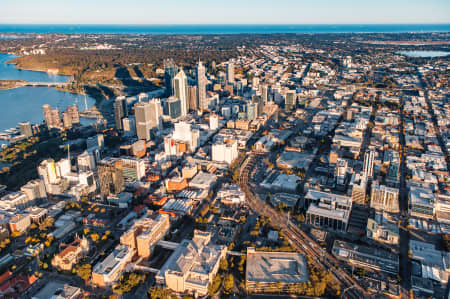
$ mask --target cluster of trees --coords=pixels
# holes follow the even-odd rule
[[[148,291],[148,293],[147,294],[150,299],[176,299],[179,297],[175,295],[174,295],[170,289],[158,287],[151,287]]]
[[[134,272],[124,275],[126,276],[122,276],[118,283],[113,288],[114,292],[120,293],[121,294],[130,292],[131,290],[140,284],[144,282],[146,278],[145,274],[140,274]]]
[[[10,166],[4,167],[0,170],[0,184],[6,185],[11,190],[16,190],[28,182],[29,180],[37,178],[37,167],[43,158],[51,158],[57,161],[66,156],[66,151],[60,147],[64,142],[63,136],[58,133],[54,134],[49,134],[49,132],[44,131],[38,136],[31,137],[26,140],[9,145],[0,152],[0,161],[8,164]]]
[[[332,284],[331,281],[332,276],[330,272],[316,272],[314,271],[310,273],[310,280],[307,282],[291,284],[284,284],[280,282],[274,282],[264,286],[257,282],[255,288],[257,293],[267,293],[271,294],[276,293],[286,293],[306,296],[317,297],[322,297],[329,289],[330,294],[334,295],[339,296],[340,292],[340,288],[339,284]]]
[[[4,250],[10,243],[10,239],[8,238],[5,239],[1,241],[0,242],[0,252]]]
[[[91,264],[80,264],[76,266],[72,271],[74,273],[78,276],[85,281],[87,281],[90,279],[92,272],[92,268]]]

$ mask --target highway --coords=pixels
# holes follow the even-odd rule
[[[306,256],[310,257],[315,266],[319,269],[332,272],[333,277],[333,281],[341,286],[341,292],[345,292],[346,298],[361,298],[370,296],[352,277],[342,270],[339,262],[330,254],[324,250],[312,239],[304,232],[290,222],[286,213],[277,211],[266,204],[251,190],[250,173],[254,169],[255,163],[265,156],[263,155],[257,155],[251,152],[241,166],[239,183],[242,190],[246,195],[246,198],[250,208],[260,215],[270,218],[273,224],[283,229],[283,233],[288,237],[292,246],[301,253]]]

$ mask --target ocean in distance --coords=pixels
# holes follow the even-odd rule
[[[450,32],[450,24],[363,24],[359,25],[355,24],[339,24],[335,25],[331,24],[297,25],[194,25],[55,25],[46,25],[42,24],[36,25],[14,24],[0,24],[0,33],[65,33],[80,34],[84,33],[97,34],[263,34],[286,33],[302,33],[306,34],[311,33],[395,33],[418,32]]]

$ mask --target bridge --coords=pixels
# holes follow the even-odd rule
[[[227,255],[238,256],[245,256],[246,254],[241,252],[235,251],[227,251]]]
[[[156,244],[164,248],[172,250],[174,250],[181,244],[177,243],[168,241],[161,240],[156,243]]]
[[[133,270],[136,270],[146,272],[153,273],[157,274],[160,270],[161,269],[158,269],[150,267],[139,265],[137,263],[133,263],[132,266]]]
[[[67,83],[68,82],[20,82],[16,83],[17,88],[18,87],[26,86],[37,87],[62,87],[67,86],[72,84],[71,82]]]

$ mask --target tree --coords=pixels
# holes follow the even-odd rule
[[[208,289],[208,293],[211,297],[215,295],[219,289],[222,282],[222,276],[219,274],[217,274],[213,279],[212,283],[209,285]]]
[[[221,271],[227,271],[228,269],[228,262],[226,258],[222,258],[224,259],[221,259],[219,266]]]
[[[92,271],[92,266],[89,264],[84,264],[82,265],[77,267],[77,268],[76,272],[79,277],[86,281],[88,281],[91,275]]]
[[[232,274],[228,274],[225,278],[224,283],[224,290],[225,294],[230,294],[231,291],[234,286],[234,279]]]

